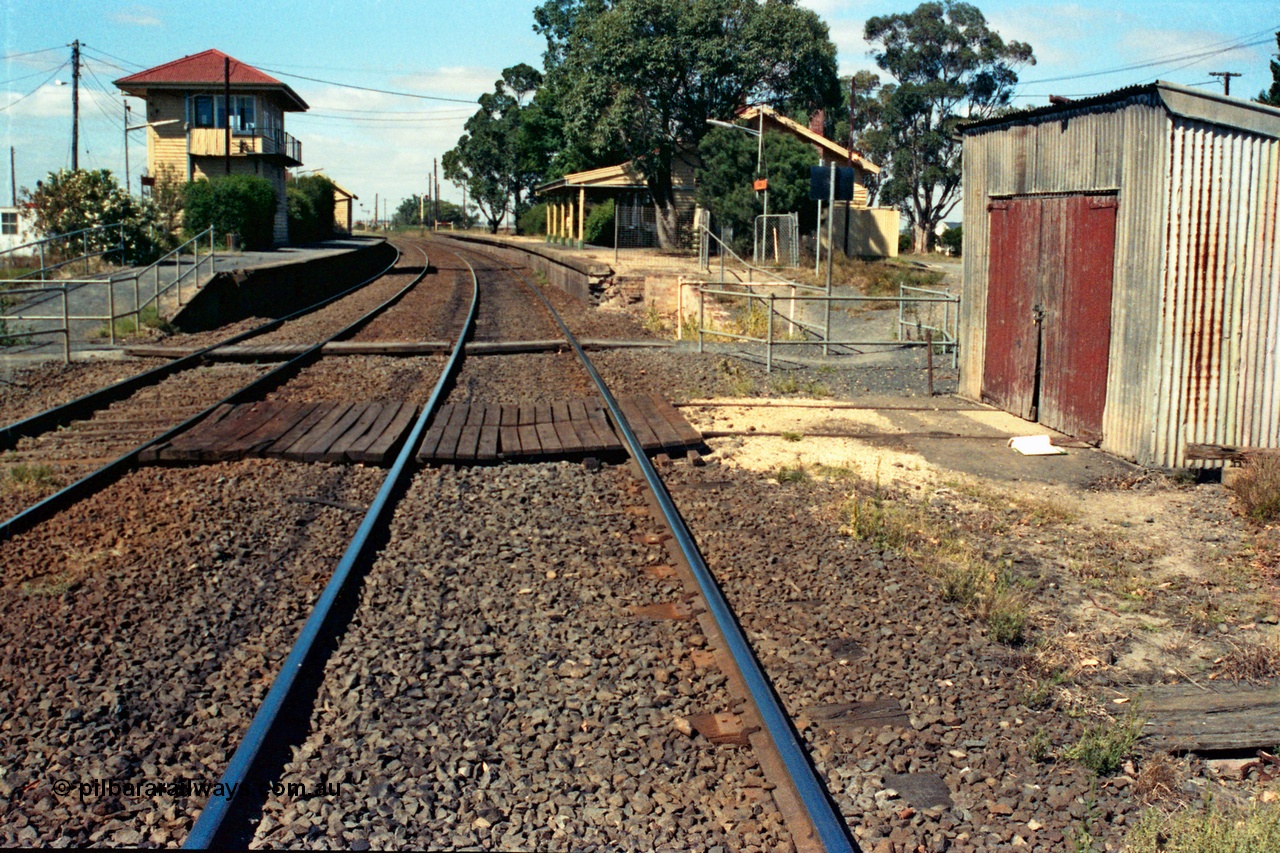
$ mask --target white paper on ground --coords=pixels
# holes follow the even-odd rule
[[[1009,446],[1021,454],[1033,456],[1058,455],[1066,455],[1066,450],[1052,445],[1048,435],[1032,435],[1011,438],[1008,442]]]

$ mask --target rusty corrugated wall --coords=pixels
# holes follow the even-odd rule
[[[1280,140],[1182,118],[1173,118],[1170,139],[1168,253],[1163,274],[1164,295],[1156,389],[1157,417],[1152,425],[1153,456],[1157,463],[1181,466],[1186,443],[1204,443],[1280,447],[1280,244],[1277,234],[1277,211],[1280,206]]]
[[[980,400],[983,378],[989,233],[987,205],[993,197],[1056,193],[1116,191],[1118,200],[1108,398],[1103,420],[1104,448],[1128,458],[1142,458],[1151,439],[1148,426],[1154,401],[1148,392],[1151,355],[1157,347],[1166,191],[1165,171],[1170,118],[1154,94],[1142,94],[1106,111],[1085,109],[1066,111],[1058,115],[967,134],[964,139],[964,289],[961,308],[961,395]]]

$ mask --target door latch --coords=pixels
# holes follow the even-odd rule
[[[1033,308],[1033,317],[1034,321],[1037,325],[1042,324],[1044,317],[1044,310],[1042,305],[1037,303]]]

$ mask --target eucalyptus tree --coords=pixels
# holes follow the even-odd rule
[[[565,147],[598,165],[627,158],[640,170],[658,209],[658,239],[664,247],[678,242],[673,170],[695,169],[699,143],[711,128],[707,119],[729,120],[747,103],[766,103],[784,110],[813,108],[829,103],[837,96],[836,53],[825,24],[814,12],[799,7],[791,0],[549,0],[535,10],[535,30],[546,37],[547,87],[554,92],[562,120]]]
[[[870,159],[881,166],[880,203],[901,208],[913,230],[914,250],[920,252],[929,250],[935,228],[961,201],[961,145],[957,137],[957,125],[1007,111],[1018,79],[1016,67],[1036,63],[1030,44],[1004,40],[990,27],[976,5],[950,0],[922,3],[912,12],[872,17],[866,22],[864,36],[876,48],[872,53],[879,67],[895,80],[868,96],[869,124],[860,137]]]

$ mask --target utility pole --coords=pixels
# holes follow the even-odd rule
[[[419,200],[419,220],[420,228],[424,233],[425,224],[424,215],[425,199],[425,195],[420,195]]]
[[[73,117],[72,140],[72,156],[71,163],[73,172],[78,170],[79,117],[79,90],[80,68],[80,44],[78,40],[74,40],[72,44],[72,95]]]
[[[377,230],[379,222],[378,223],[379,205],[379,198],[378,193],[375,193],[374,216],[374,230]]]
[[[10,146],[10,158],[11,184],[11,206],[17,208],[16,176],[15,163],[15,150],[13,146]]]
[[[433,201],[434,205],[433,222],[433,231],[437,230],[440,210],[439,203],[439,192],[438,159],[433,157],[433,176],[434,190]]]
[[[1230,94],[1230,81],[1232,77],[1239,77],[1243,74],[1232,72],[1209,72],[1211,76],[1222,78],[1224,89],[1224,95],[1229,96]]]
[[[129,121],[131,109],[127,101],[122,98],[122,102],[124,106],[124,127],[123,131],[124,153],[124,187],[127,194],[131,193],[130,182],[129,150],[128,143]]]
[[[224,118],[225,172],[228,177],[231,173],[231,127],[230,114],[231,110],[230,95],[230,57],[224,57]]]

